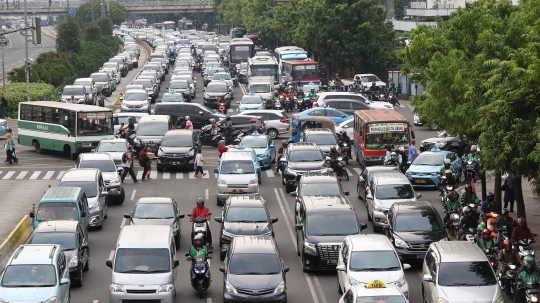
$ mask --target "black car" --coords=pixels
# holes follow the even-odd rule
[[[366,100],[365,102],[355,100],[347,99],[332,99],[325,102],[325,107],[335,108],[336,109],[340,111],[348,114],[353,115],[356,110],[368,110],[372,108],[369,105],[369,101]]]
[[[421,201],[415,202],[397,202],[392,205],[387,215],[388,221],[388,225],[384,226],[384,232],[393,244],[401,260],[415,260],[413,259],[423,260],[426,253],[431,243],[441,241],[450,241],[446,232],[442,221],[437,211],[429,202]]]
[[[296,232],[297,252],[301,259],[302,267],[304,272],[308,272],[320,270],[335,270],[337,265],[338,258],[342,243],[346,236],[351,235],[360,234],[361,230],[367,228],[367,224],[359,223],[356,213],[351,204],[342,196],[336,195],[332,196],[320,195],[313,196],[305,196],[300,208],[297,213],[295,221],[297,222],[295,226]]]
[[[213,118],[217,121],[225,117],[224,115],[197,103],[183,103],[172,102],[170,103],[160,103],[156,104],[154,113],[157,115],[169,115],[172,121],[176,122],[179,117],[183,119],[185,116],[189,116],[194,128],[199,129],[203,127],[204,125],[209,124],[209,120]]]
[[[274,236],[273,226],[272,224],[278,221],[278,217],[270,217],[269,211],[266,205],[266,201],[260,196],[230,196],[224,205],[221,217],[215,217],[215,221],[221,223],[220,242],[220,260],[223,261],[230,246],[232,239],[237,236],[251,235],[254,236],[263,235]]]
[[[55,220],[57,221],[45,221],[41,223],[27,241],[27,244],[57,244],[61,246],[64,254],[68,263],[70,275],[70,279],[74,285],[83,286],[83,271],[89,271],[89,266],[90,252],[88,244],[88,235],[85,230],[78,221]]]
[[[143,225],[167,225],[172,227],[174,236],[176,248],[180,249],[180,240],[181,234],[180,223],[180,219],[186,216],[178,210],[177,202],[174,199],[166,197],[144,197],[146,198],[141,198],[137,201],[133,210],[131,213],[124,214],[124,218],[130,219],[130,224]]]
[[[228,252],[224,265],[218,269],[224,273],[223,296],[223,302],[287,302],[286,283],[285,275],[290,269],[284,266],[279,250],[273,237],[260,235],[262,236],[241,236],[235,237]]]
[[[160,172],[164,170],[164,168],[176,168],[174,167],[193,169],[195,156],[199,147],[196,143],[197,141],[197,135],[193,130],[175,129],[167,132],[163,137],[162,143],[158,150],[157,157],[157,171]]]
[[[207,106],[217,107],[217,101],[222,98],[227,101],[229,107],[230,105],[230,99],[231,101],[229,87],[226,82],[209,82],[207,87],[203,89],[204,93],[204,105]]]
[[[357,181],[357,195],[358,199],[365,200],[367,195],[367,187],[372,178],[377,174],[386,173],[394,173],[399,172],[399,168],[395,166],[370,166],[364,168]]]
[[[289,193],[294,191],[302,175],[308,172],[326,172],[327,170],[325,166],[325,159],[321,150],[315,143],[294,143],[293,144],[289,144],[285,155],[280,160],[280,164],[284,165],[284,172],[282,175],[282,184],[286,186],[286,192]]]
[[[454,152],[460,157],[462,157],[464,153],[467,146],[466,140],[465,136],[457,135],[450,135],[443,131],[444,132],[439,132],[438,136],[426,139],[421,141],[420,150],[421,152],[430,150],[436,145],[439,150],[450,151]]]

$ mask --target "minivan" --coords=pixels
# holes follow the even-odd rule
[[[29,216],[34,219],[34,229],[43,221],[66,220],[78,220],[87,232],[89,227],[88,208],[88,204],[85,192],[81,187],[54,187],[48,189],[41,198],[37,204],[34,212],[30,212]]]
[[[220,207],[226,199],[231,195],[258,195],[259,191],[259,185],[258,174],[261,169],[255,164],[251,155],[246,152],[242,152],[228,153],[226,152],[222,154],[219,164],[219,168],[214,169],[214,173],[218,174],[217,177],[217,203]]]
[[[112,260],[106,260],[106,266],[112,268],[112,279],[109,289],[109,303],[133,302],[150,302],[173,303],[177,292],[176,285],[176,278],[179,261],[176,257],[176,251],[172,228],[168,225],[129,225],[123,227],[119,235]]]
[[[68,103],[72,103],[71,97],[73,96],[76,103],[79,104],[93,104],[91,98],[84,85],[66,85],[63,90],[60,97],[61,101],[61,102]]]
[[[136,137],[142,145],[149,145],[153,153],[157,154],[159,148],[161,144],[163,137],[172,127],[171,118],[167,115],[149,115],[141,117],[136,129]]]

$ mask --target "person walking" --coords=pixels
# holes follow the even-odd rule
[[[4,162],[9,162],[6,164],[11,165],[14,161],[17,165],[19,161],[15,154],[15,144],[13,139],[12,130],[11,128],[8,128],[6,136],[5,151],[6,149],[7,160]]]
[[[122,158],[123,166],[123,172],[121,178],[123,184],[124,180],[128,173],[130,174],[135,184],[139,182],[136,177],[136,175],[133,170],[133,146],[129,146],[127,151],[123,154]]]
[[[0,93],[0,117],[3,118],[8,118],[7,110],[8,106],[8,102],[7,101],[3,94],[4,93]]]
[[[148,166],[147,179],[152,179],[151,176],[151,170],[152,170],[151,166],[151,162],[153,158],[150,158],[149,153],[151,153],[151,147],[148,145],[146,145],[146,154],[148,157]]]
[[[109,102],[109,100],[108,100],[104,97],[102,92],[100,91],[97,98],[97,102],[98,106],[103,107],[105,107],[105,101]]]
[[[142,176],[141,181],[146,181],[146,177],[149,171],[149,160],[148,156],[146,152],[146,146],[144,146],[141,150],[138,157],[139,165],[144,168]]]
[[[408,161],[410,162],[414,161],[414,160],[418,155],[417,149],[416,149],[415,145],[416,141],[414,139],[411,141],[411,145],[409,147],[408,157]]]
[[[195,166],[196,170],[194,176],[196,179],[198,176],[198,172],[202,173],[203,178],[207,174],[203,172],[202,164],[206,164],[206,163],[203,158],[201,149],[198,149],[197,154],[195,158]]]

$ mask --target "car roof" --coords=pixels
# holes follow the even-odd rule
[[[82,188],[78,187],[50,187],[44,194],[41,198],[39,202],[51,202],[66,201],[71,202],[78,199],[79,196],[84,192]]]
[[[256,115],[259,113],[272,113],[283,116],[283,112],[284,111],[280,110],[263,109],[259,110],[247,110],[237,115]]]
[[[110,139],[104,139],[100,140],[100,143],[104,142],[109,143],[123,143],[127,144],[127,141],[125,139],[121,138],[112,138]]]
[[[226,204],[231,207],[263,207],[266,205],[266,201],[264,200],[262,196],[257,195],[253,196],[232,195],[227,199]]]
[[[114,161],[108,153],[81,153],[80,156],[82,161],[86,161],[103,160],[107,160]],[[125,142],[125,139],[107,139],[107,141],[117,141],[124,140]]]
[[[88,81],[92,81],[95,79],[91,78],[78,78],[74,81],[76,82],[78,80]]]
[[[172,198],[164,197],[142,197],[144,198],[140,198],[136,203],[137,204],[172,204]]]
[[[114,113],[113,116],[122,117],[130,116],[139,117],[147,116],[149,114],[147,113],[128,112],[116,112],[118,113]]]
[[[192,137],[193,135],[193,130],[181,129],[174,129],[167,131],[164,136],[166,137],[173,136],[187,136]]]
[[[392,244],[385,235],[381,234],[361,234],[359,235],[351,235],[346,238],[350,240],[352,246],[350,251],[395,251]]]
[[[128,88],[130,89],[126,89],[126,94],[127,92],[136,93],[142,93],[146,94],[146,90],[138,88]]]
[[[363,169],[366,169],[368,172],[373,171],[389,171],[398,170],[398,167],[394,166],[386,165],[378,165],[376,166],[367,166]]]
[[[396,214],[409,213],[421,213],[425,212],[436,213],[436,211],[433,206],[429,202],[425,201],[409,201],[405,202],[397,202],[392,205],[392,207],[394,210]]]
[[[249,253],[276,254],[276,249],[275,242],[271,236],[259,235],[261,236],[235,236],[233,241],[232,250],[233,248],[232,254],[240,253],[238,254]]]
[[[127,225],[123,227],[117,242],[117,248],[126,248],[157,247],[170,248],[171,241],[172,229],[170,225]]]
[[[252,155],[250,153],[246,152],[236,152],[230,153],[226,152],[222,154],[221,159],[222,160],[230,160],[228,161],[235,160],[248,160],[252,161],[253,159]]]
[[[327,128],[308,128],[310,129],[305,129],[304,131],[306,135],[310,133],[328,133],[333,134],[335,133],[331,130]]]
[[[338,183],[338,181],[335,174],[330,172],[308,172],[301,177],[301,183],[316,183],[323,182],[325,183],[334,182]]]
[[[446,156],[446,155],[451,153],[451,151],[441,150],[437,151],[425,151],[418,155],[439,155]]]
[[[433,242],[429,247],[438,253],[440,262],[464,262],[468,261],[470,262],[487,261],[486,257],[482,250],[478,246],[477,244],[466,241],[444,241],[440,242]]]
[[[59,252],[61,252],[61,248],[60,245],[40,244],[26,244],[20,246],[14,253],[11,260],[10,265],[33,264],[53,264],[55,255]]]
[[[141,117],[141,119],[139,120],[139,124],[143,122],[157,122],[155,121],[162,122],[167,122],[170,120],[170,116],[168,115],[148,115]]]
[[[303,200],[306,210],[313,212],[321,212],[325,213],[333,211],[350,211],[354,212],[354,210],[348,199],[343,196],[339,195],[312,195],[308,196],[304,196]]]
[[[410,182],[407,178],[406,176],[399,172],[397,173],[390,173],[376,174],[373,178],[375,181],[377,185],[385,185],[404,184],[410,184]]]
[[[63,88],[84,88],[84,85],[67,85]]]
[[[38,233],[59,232],[67,232],[65,233],[75,232],[77,227],[80,223],[78,221],[70,220],[55,220],[51,221],[45,221],[41,222],[35,230],[34,233]]]
[[[320,149],[316,144],[312,143],[308,143],[302,142],[304,143],[292,143],[288,145],[288,149],[293,150],[319,150],[320,152]]]
[[[94,182],[97,180],[97,176],[100,172],[100,170],[96,168],[74,168],[67,170],[62,176],[60,180],[61,181],[85,181]]]

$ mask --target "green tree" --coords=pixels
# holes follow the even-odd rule
[[[70,52],[79,53],[81,49],[80,27],[74,18],[67,18],[64,22],[60,23],[56,28],[57,34],[56,43],[56,47],[58,52]]]
[[[243,26],[244,24],[243,22],[242,9],[248,5],[250,5],[250,0],[223,0],[217,9],[218,13],[223,16],[224,21],[235,26]]]
[[[100,33],[103,35],[112,35],[113,31],[113,24],[112,19],[106,16],[97,20],[97,24],[100,28],[101,29]]]
[[[83,38],[84,36],[84,41],[88,42],[91,41],[96,41],[100,40],[101,36],[101,27],[97,24],[88,24],[84,29]]]
[[[403,0],[393,0],[394,14],[395,19],[398,20],[403,20],[405,11],[405,6]]]
[[[75,18],[76,17],[80,25],[83,26],[87,24],[92,22],[92,5],[94,9],[94,20],[97,21],[101,16],[101,5],[99,0],[93,0],[82,4],[77,11]],[[106,11],[106,16],[112,20],[113,24],[119,25],[127,19],[127,11],[123,5],[116,1],[108,1],[109,8],[109,12]]]

